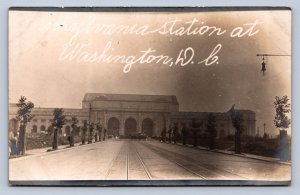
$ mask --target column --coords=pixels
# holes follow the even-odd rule
[[[40,133],[41,119],[38,119],[37,122],[37,133]]]
[[[141,114],[139,111],[138,115],[138,119],[137,124],[138,122],[137,127],[138,128],[137,131],[139,133],[143,132],[142,131],[142,123],[141,118]]]
[[[104,128],[107,129],[107,111],[104,111]]]
[[[125,121],[123,120],[125,120],[124,116],[124,112],[121,112],[120,126],[120,135],[124,135],[125,133],[124,125]]]

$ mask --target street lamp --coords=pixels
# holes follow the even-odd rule
[[[262,62],[261,66],[262,66],[261,70],[263,74],[263,76],[264,76],[267,69],[266,68],[267,57],[270,56],[277,56],[275,57],[282,56],[290,56],[292,55],[284,54],[258,54],[255,56],[262,56]]]
[[[89,125],[90,127],[91,115],[91,108],[92,106],[90,102],[89,104],[89,117],[88,115],[89,119]]]

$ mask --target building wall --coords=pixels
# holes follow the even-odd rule
[[[108,124],[110,119],[115,118],[120,123],[117,130],[119,135],[124,135],[126,121],[130,118],[135,120],[137,125],[136,132],[140,134],[143,130],[143,123],[147,118],[147,121],[153,124],[153,136],[159,136],[164,127],[168,127],[174,123],[178,123],[180,132],[184,122],[189,127],[193,118],[202,123],[199,129],[199,133],[205,133],[207,121],[208,112],[179,112],[179,106],[175,96],[167,96],[127,95],[119,95],[109,94],[108,96],[95,94],[90,95],[85,95],[85,98],[82,103],[82,109],[64,109],[67,121],[62,130],[62,134],[65,134],[67,129],[71,127],[71,117],[76,116],[79,121],[79,126],[83,126],[83,121],[86,120],[94,124],[99,123],[106,129],[109,129]],[[32,114],[36,117],[27,125],[26,132],[29,133],[33,133],[36,126],[37,133],[40,133],[43,128],[47,129],[51,125],[53,117],[53,112],[54,108],[33,108]],[[216,120],[217,138],[223,137],[235,133],[235,129],[232,125],[230,114],[226,112],[222,113],[215,112]],[[244,122],[243,124],[245,128],[243,135],[248,135],[255,136],[256,132],[256,117],[254,112],[249,110],[238,110],[243,113]],[[19,124],[16,118],[18,109],[16,104],[9,104],[9,130],[18,128]]]
[[[153,122],[153,136],[159,136],[161,131],[166,124],[170,117],[170,113],[157,112],[143,111],[124,111],[118,110],[96,111],[92,108],[90,117],[91,119],[91,123],[100,123],[105,129],[109,129],[108,125],[109,119],[113,118],[117,119],[119,123],[118,134],[120,135],[124,135],[125,133],[125,124],[127,119],[131,118],[135,120],[137,124],[137,127],[136,132],[138,133],[142,133],[143,129],[142,128],[143,121],[147,119]]]
[[[45,129],[46,130],[51,126],[53,118],[53,114],[54,108],[34,108],[31,114],[35,117],[27,124],[26,129],[26,133],[28,134],[33,133],[41,133],[41,130]],[[66,116],[66,123],[62,129],[62,134],[66,134],[66,128],[70,128],[71,126],[71,119],[74,115],[75,116],[77,117],[79,121],[78,125],[82,126],[84,120],[88,120],[87,114],[88,115],[87,111],[82,109],[64,109],[64,113]],[[10,104],[9,107],[9,130],[18,130],[19,128],[19,122],[15,125],[16,118],[18,109],[16,105],[17,104]],[[36,132],[35,131],[36,128]]]

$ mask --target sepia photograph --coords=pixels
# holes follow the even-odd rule
[[[291,118],[291,27],[292,13],[289,7],[210,7],[136,8],[97,8],[11,7],[9,11],[8,42],[8,143],[9,185],[66,186],[170,186],[229,185],[291,185],[291,143],[292,137]]]

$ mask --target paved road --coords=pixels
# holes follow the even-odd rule
[[[9,176],[11,181],[26,180],[147,180],[170,179],[178,179],[183,180],[187,179],[234,180],[289,180],[291,168],[291,166],[259,160],[208,151],[152,141],[141,141],[120,140],[112,141],[100,142],[68,149],[28,156],[9,160]]]

